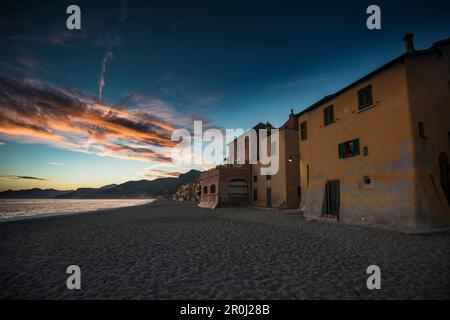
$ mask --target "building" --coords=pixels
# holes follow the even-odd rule
[[[252,206],[297,209],[300,202],[300,185],[298,141],[298,120],[292,110],[289,119],[279,130],[279,154],[277,155],[279,166],[278,172],[273,175],[262,175],[260,169],[264,167],[259,158],[260,145],[259,130],[264,129],[268,130],[268,136],[260,142],[265,143],[269,154],[272,155],[272,141],[270,133],[273,127],[270,123],[259,123],[252,128],[256,130],[256,146],[257,164],[250,162],[250,135],[245,134],[235,139],[228,145],[229,157],[226,165],[219,166],[202,173],[200,180],[202,196],[199,206],[207,208],[215,208],[220,205],[229,204],[252,205]],[[245,146],[244,159],[239,159],[237,150],[239,141]]]
[[[218,166],[202,173],[200,178],[201,192],[201,200],[199,204],[200,207],[213,209],[222,204],[233,204],[248,205],[250,202],[249,192],[250,176],[250,165],[239,165],[227,164],[225,165]]]
[[[391,226],[395,228],[426,229],[450,226],[450,189],[449,166],[450,142],[450,39],[434,43],[428,50],[414,50],[413,35],[405,36],[406,52],[362,78],[333,94],[329,95],[297,114],[299,124],[300,176],[302,195],[300,209],[308,218],[330,218],[344,222]]]
[[[177,191],[173,197],[174,200],[179,201],[198,201],[200,198],[200,183],[198,182],[192,182],[181,186]]]
[[[251,173],[252,177],[251,184],[251,197],[250,202],[252,206],[261,207],[268,207],[288,209],[296,209],[299,207],[301,194],[300,185],[299,160],[299,144],[298,121],[292,109],[289,118],[285,124],[279,128],[279,154],[278,156],[279,168],[277,173],[273,175],[261,175],[261,167],[265,167],[259,162],[251,166]],[[274,148],[271,141],[271,134],[260,142],[267,144],[267,149],[273,152]]]

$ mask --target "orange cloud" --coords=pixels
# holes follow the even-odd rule
[[[167,162],[171,161],[166,152],[161,153],[161,149],[173,147],[177,142],[171,141],[171,133],[175,128],[174,124],[168,122],[155,115],[140,109],[137,110],[97,103],[95,99],[84,94],[69,89],[46,85],[32,79],[21,79],[5,76],[0,76],[0,135],[12,139],[23,142],[38,142],[69,150],[96,154],[100,155],[132,160]]]
[[[173,177],[174,178],[178,177],[181,174],[178,172],[170,172],[162,170],[157,169],[153,169],[147,168],[146,170],[145,168],[145,172],[144,176],[154,179],[161,178]]]

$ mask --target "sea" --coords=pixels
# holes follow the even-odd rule
[[[0,199],[0,220],[19,219],[19,218],[39,216],[48,216],[66,214],[70,214],[82,212],[88,212],[107,209],[140,205],[152,202],[155,199]]]

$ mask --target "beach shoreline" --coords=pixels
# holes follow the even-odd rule
[[[249,207],[230,207],[213,210],[198,208],[196,203],[167,200],[157,200],[143,205],[110,209],[99,211],[2,222],[0,228],[0,299],[247,299],[450,299],[449,273],[450,269],[450,234],[409,235],[391,231],[332,223],[308,221],[297,215],[286,215],[277,210],[265,210]],[[382,290],[369,290],[366,285],[367,277],[366,268],[373,263],[381,267]],[[81,290],[69,290],[66,286],[67,275],[66,268],[70,265],[78,265],[81,270]]]
[[[0,223],[25,220],[32,219],[37,219],[53,217],[59,217],[67,215],[76,215],[91,214],[95,212],[99,212],[107,210],[111,210],[132,207],[149,204],[157,199],[148,199],[147,203],[134,204],[109,208],[98,208],[86,211],[61,212],[47,213],[43,214],[39,214],[25,215],[5,217],[0,216]],[[137,199],[93,199],[95,200],[137,200]],[[34,199],[20,199],[9,198],[3,200],[36,200]],[[72,199],[78,201],[84,201],[84,200],[88,201],[92,199]],[[60,200],[58,199],[48,199],[51,200]],[[46,199],[37,199],[40,200],[48,200]],[[138,199],[141,200],[145,199]]]

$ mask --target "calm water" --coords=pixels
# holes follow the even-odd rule
[[[0,219],[5,219],[32,216],[41,215],[50,215],[93,211],[103,209],[132,206],[148,203],[154,201],[150,199],[0,199]]]

